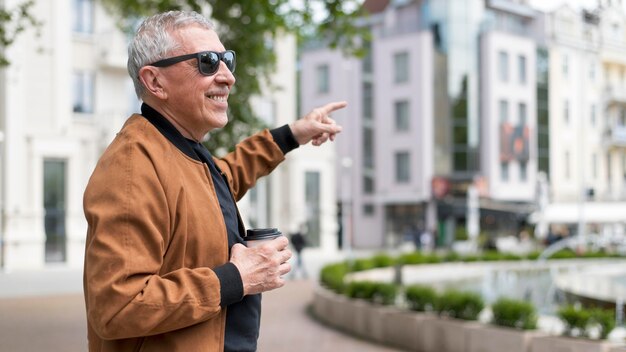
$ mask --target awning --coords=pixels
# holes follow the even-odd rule
[[[575,203],[556,203],[548,204],[543,214],[535,212],[530,216],[530,221],[536,223],[540,221],[544,221],[548,223],[578,223],[581,219],[587,223],[613,223],[626,222],[626,202],[588,202],[580,204]]]

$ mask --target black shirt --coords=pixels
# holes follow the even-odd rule
[[[237,269],[231,262],[214,269],[220,281],[221,289],[221,305],[227,309],[224,351],[256,351],[257,342],[260,328],[261,294],[243,296],[243,285]],[[172,124],[158,112],[144,103],[141,108],[142,115],[156,127],[168,140],[189,157],[207,164],[213,181],[227,231],[229,250],[236,243],[245,243],[243,236],[245,232],[236,205],[225,176],[215,163],[209,151],[200,143],[184,138]],[[289,127],[286,125],[270,131],[275,141],[284,154],[298,147],[298,145]]]

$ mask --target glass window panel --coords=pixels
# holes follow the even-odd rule
[[[409,152],[399,152],[395,154],[396,172],[396,182],[401,183],[406,183],[410,181],[410,167]]]
[[[499,77],[502,82],[507,82],[509,73],[507,72],[509,71],[508,64],[508,53],[504,52],[505,51],[500,51],[499,54],[499,61],[498,65]]]
[[[330,92],[329,71],[329,66],[325,64],[317,67],[317,92],[321,94]]]
[[[396,131],[408,131],[410,128],[409,109],[409,105],[408,101],[400,101],[395,103],[395,123]]]
[[[402,52],[394,54],[394,68],[395,72],[394,77],[396,83],[405,83],[409,81],[409,57],[407,52]]]

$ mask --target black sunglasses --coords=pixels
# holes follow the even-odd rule
[[[147,66],[165,67],[194,58],[198,59],[197,60],[199,72],[204,75],[209,76],[214,75],[218,70],[220,65],[220,61],[224,62],[229,70],[234,73],[236,65],[236,56],[234,51],[230,50],[223,51],[225,52],[205,51],[163,59],[155,62]]]

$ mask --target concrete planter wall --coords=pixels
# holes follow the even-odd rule
[[[581,338],[577,338],[561,336],[550,336],[546,337],[540,337],[532,340],[531,348],[531,352],[552,352],[556,351],[563,352],[614,352],[615,348],[622,347],[622,344],[618,344],[604,340],[592,340]]]
[[[353,300],[320,287],[314,292],[313,313],[320,321],[337,328],[373,341],[415,352],[563,352],[626,352],[626,345],[602,340],[594,340],[557,336],[549,336],[545,333],[535,330],[526,331],[484,324],[477,322],[440,317],[434,314],[414,312],[393,307],[372,304],[362,300]]]
[[[442,317],[438,317],[423,325],[424,349],[425,352],[466,352],[469,341],[470,331],[479,328],[483,325],[474,321],[467,321]]]
[[[438,319],[437,315],[425,313],[420,313],[399,309],[385,316],[385,321],[383,326],[384,332],[384,339],[381,343],[410,351],[423,352],[428,352],[426,344],[427,338],[426,333],[427,329],[425,327],[432,323],[432,321]]]
[[[531,352],[531,343],[535,338],[548,336],[548,334],[537,330],[521,330],[490,325],[484,325],[480,328],[473,329],[469,331],[469,341],[466,352],[500,352],[504,351],[511,352]]]

